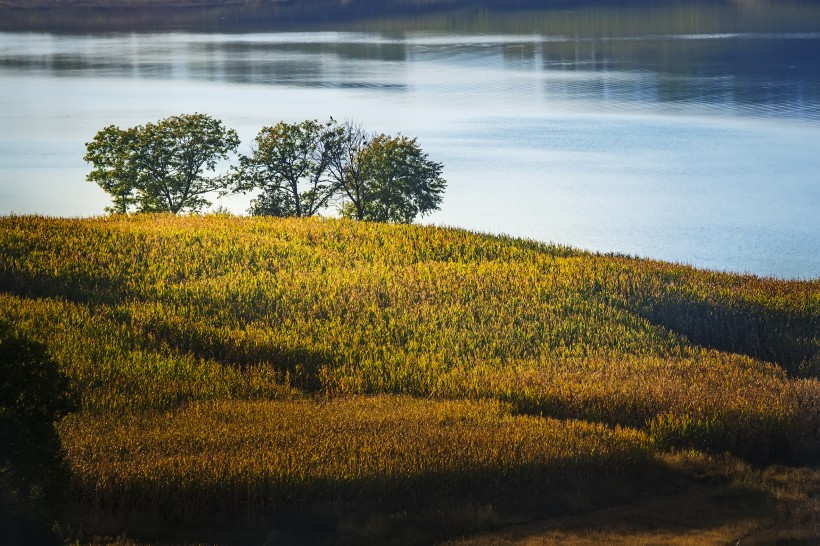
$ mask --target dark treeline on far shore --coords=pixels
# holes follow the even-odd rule
[[[283,29],[356,20],[373,17],[384,17],[462,8],[477,4],[472,0],[225,0],[59,0],[0,0],[0,30],[99,31],[109,31],[190,29],[206,31],[241,31],[259,29]],[[503,6],[503,2],[492,0],[491,2]]]
[[[0,0],[0,30],[98,31],[184,29],[235,31],[262,29],[291,28],[299,26],[323,25],[375,18],[428,15],[455,9],[478,9],[501,10],[560,8],[586,6],[673,4],[671,0],[324,0]],[[723,3],[720,0],[705,3]]]

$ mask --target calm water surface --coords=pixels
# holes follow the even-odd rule
[[[188,27],[160,33],[137,32],[98,34],[0,33],[0,214],[98,215],[110,201],[95,184],[85,182],[84,143],[107,124],[129,126],[184,112],[207,112],[239,131],[245,150],[262,125],[313,118],[353,119],[370,130],[415,135],[433,160],[443,162],[449,185],[441,211],[423,221],[687,263],[702,267],[784,277],[819,278],[820,274],[820,6],[789,4],[731,6],[515,12],[468,11],[409,19],[386,19],[299,31],[249,31],[229,27],[207,34]],[[228,197],[217,203],[243,213],[251,197]]]

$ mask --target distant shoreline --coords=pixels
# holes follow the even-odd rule
[[[382,18],[423,16],[458,10],[476,10],[509,11],[543,9],[574,9],[599,6],[632,8],[674,6],[674,0],[641,0],[609,2],[605,0],[135,0],[0,0],[0,31],[108,32],[173,30],[234,31],[323,26],[331,24]],[[724,4],[728,0],[703,0],[703,4]]]
[[[0,31],[108,32],[195,29],[204,31],[253,29],[319,25],[330,23],[412,13],[427,12],[464,7],[472,2],[461,0],[434,0],[430,3],[404,3],[393,0],[375,2],[368,0],[119,0],[0,0]]]
[[[262,3],[258,0],[55,0],[0,0],[0,9],[19,11],[65,11],[79,9],[96,9],[107,10],[111,9],[122,10],[159,9],[172,9],[216,7],[257,6],[261,4],[287,4],[289,0],[266,0]]]
[[[39,11],[62,12],[93,9],[108,10],[175,10],[191,8],[234,8],[238,7],[280,10],[290,12],[315,13],[325,9],[327,13],[340,12],[376,13],[385,12],[422,12],[434,10],[474,7],[497,9],[533,9],[593,6],[603,5],[629,7],[675,5],[675,0],[553,0],[348,0],[0,0],[0,11]],[[741,0],[697,0],[699,4],[745,3]]]
[[[450,6],[477,3],[461,0],[430,0],[425,2],[419,1],[386,0],[382,2],[374,2],[370,0],[0,0],[0,9],[19,10],[41,10],[58,11],[76,9],[121,9],[126,10],[155,9],[213,8],[230,7],[282,7],[294,9],[309,9],[319,7],[331,9],[358,7],[369,7],[374,9],[387,6],[397,7],[402,6],[409,7]],[[494,2],[500,5],[504,3]]]
[[[206,30],[232,28],[268,28],[318,25],[379,17],[438,12],[445,10],[475,7],[510,8],[532,7],[537,4],[529,0],[507,4],[498,0],[479,2],[470,0],[191,0],[0,0],[0,31],[62,31],[75,32],[160,30],[184,28]],[[548,5],[562,5],[562,0]]]
[[[147,9],[221,8],[228,7],[274,7],[299,11],[307,11],[323,8],[335,11],[344,10],[361,10],[365,8],[375,12],[387,10],[424,11],[431,9],[470,7],[484,7],[498,9],[544,8],[555,7],[574,7],[598,5],[620,6],[665,5],[680,4],[674,0],[551,0],[352,0],[0,0],[0,10],[28,11],[33,10],[63,11],[77,9],[113,9],[134,10]],[[769,0],[694,0],[693,3],[704,4],[751,4],[774,3]]]
[[[0,0],[0,31],[108,32],[174,30],[178,29],[210,31],[235,31],[286,28],[307,28],[331,24],[378,18],[428,15],[453,10],[476,9],[511,10],[533,8],[564,7],[569,0],[550,0],[546,1],[520,0],[508,2],[499,0],[268,0]]]

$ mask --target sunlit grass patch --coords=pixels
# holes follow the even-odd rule
[[[134,513],[162,514],[165,518],[201,516],[208,513],[243,515],[271,512],[291,504],[309,506],[338,502],[355,502],[374,506],[382,502],[420,505],[438,498],[458,497],[467,503],[519,494],[536,497],[554,488],[641,471],[654,455],[649,436],[636,430],[575,421],[565,421],[513,415],[508,405],[494,401],[439,401],[393,396],[377,396],[281,401],[225,401],[193,403],[173,411],[140,413],[130,416],[73,415],[61,422],[60,433],[74,477],[75,499],[113,514]]]

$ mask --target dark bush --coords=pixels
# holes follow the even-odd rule
[[[68,380],[48,354],[45,346],[19,335],[7,324],[0,323],[0,450],[0,544],[48,543],[51,539],[46,525],[53,519],[53,511],[67,487],[67,473],[62,456],[59,437],[53,423],[74,408],[68,389]]]

